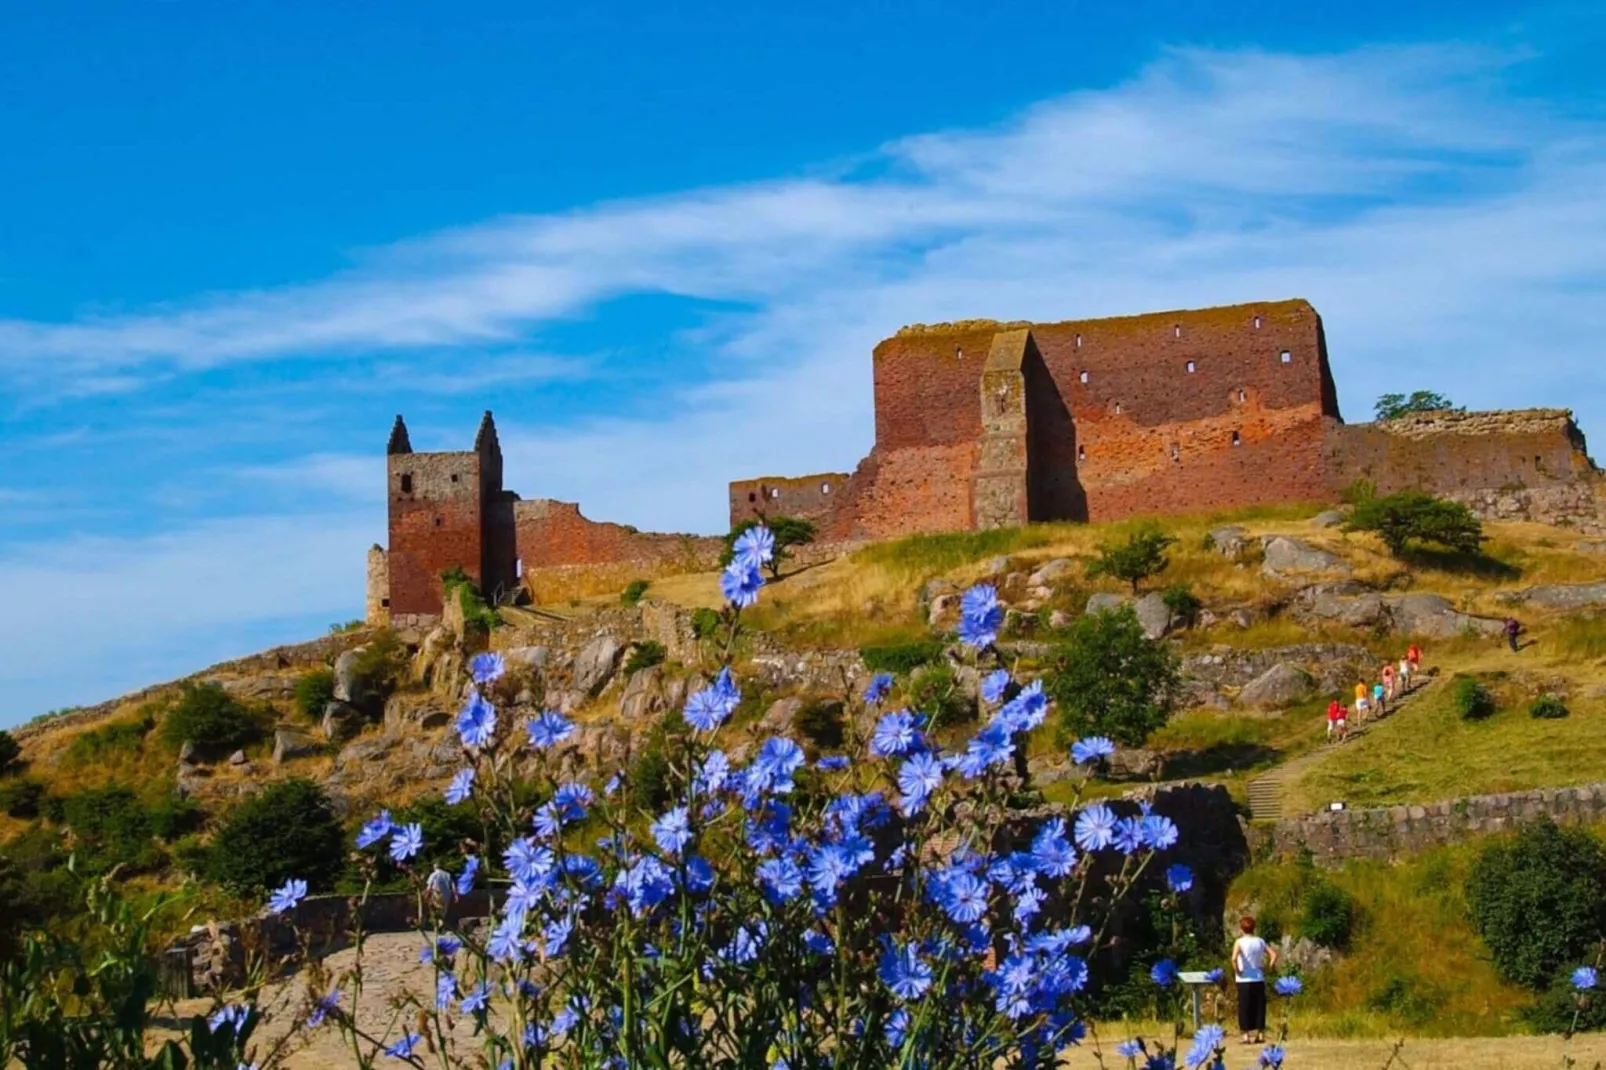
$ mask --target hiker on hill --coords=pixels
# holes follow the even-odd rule
[[[1238,1022],[1245,1044],[1264,1042],[1267,1001],[1266,986],[1266,973],[1275,967],[1278,957],[1276,949],[1255,934],[1255,919],[1245,915],[1240,922],[1241,935],[1233,946],[1231,957],[1238,995]]]
[[[426,899],[432,907],[441,913],[443,924],[455,899],[454,879],[437,862],[426,880]]]
[[[1381,675],[1386,699],[1393,701],[1397,695],[1396,685],[1397,681],[1396,670],[1393,662],[1387,662],[1382,666]]]
[[[1413,675],[1420,672],[1422,655],[1423,653],[1421,648],[1417,643],[1412,643],[1409,647],[1407,653],[1407,658],[1410,664],[1411,671]]]
[[[1372,701],[1376,716],[1381,717],[1386,713],[1387,709],[1385,693],[1385,688],[1382,682],[1378,681],[1373,684],[1372,691]]]
[[[1519,650],[1518,638],[1524,627],[1513,617],[1508,617],[1504,624],[1504,633],[1511,651],[1515,653]]]
[[[1368,690],[1364,682],[1358,682],[1355,686],[1355,705],[1357,723],[1364,721],[1369,707]]]
[[[1336,698],[1330,702],[1327,712],[1327,735],[1330,741],[1336,734],[1341,742],[1347,739],[1347,723],[1346,710],[1344,704]]]
[[[1401,657],[1398,668],[1400,694],[1404,695],[1409,690],[1411,678],[1413,674],[1413,666],[1408,657]]]

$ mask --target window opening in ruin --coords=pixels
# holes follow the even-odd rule
[[[522,578],[522,559],[515,559],[515,578]]]
[[[407,494],[412,493],[413,487],[412,475],[409,473],[403,473],[400,479],[400,488],[402,493]]]
[[[778,499],[780,493],[778,488],[772,488],[769,495],[771,499]]]
[[[454,483],[459,482],[459,475],[455,473],[451,475],[450,480]]]
[[[1118,415],[1122,413],[1123,409],[1122,403],[1118,400],[1114,405],[1114,412]]]
[[[1180,447],[1173,443],[1170,447],[1170,453],[1172,461],[1180,461]]]
[[[1186,364],[1186,371],[1193,374],[1196,370],[1196,365],[1194,361],[1188,361]]]
[[[1255,316],[1253,322],[1255,329],[1260,329],[1262,321],[1260,316]]]
[[[1231,443],[1235,448],[1241,444],[1241,440],[1240,431],[1234,430],[1231,436]]]
[[[1075,337],[1075,347],[1080,348],[1083,342],[1083,338],[1081,334],[1077,334]]]
[[[822,494],[829,494],[831,489],[831,485],[827,482],[821,484],[821,490]]]
[[[388,608],[390,605],[390,599],[388,597],[381,599],[381,604],[383,608]]]
[[[1078,460],[1085,460],[1086,456],[1086,450],[1085,445],[1078,445]]]
[[[1286,350],[1281,352],[1280,357],[1281,363],[1286,364],[1291,363],[1291,352]]]
[[[1238,390],[1238,400],[1241,402],[1245,402],[1247,399],[1247,392],[1243,389]]]
[[[963,352],[962,347],[956,346],[955,351],[955,355],[957,360],[963,360]]]
[[[756,502],[757,495],[753,492],[749,492],[748,499],[750,503]]]
[[[1174,337],[1179,338],[1181,337],[1181,330],[1180,325],[1174,325]]]
[[[1089,382],[1090,378],[1089,372],[1085,370],[1080,372],[1080,382],[1085,384]]]
[[[442,517],[436,516],[434,519],[434,525],[439,528],[442,524]]]

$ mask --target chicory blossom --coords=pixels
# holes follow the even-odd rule
[[[1188,891],[1193,885],[1194,877],[1193,872],[1187,865],[1176,863],[1168,867],[1165,872],[1165,878],[1170,889],[1174,893],[1182,893]]]
[[[478,1014],[486,1009],[489,997],[493,990],[493,986],[487,981],[482,980],[461,999],[461,1011],[466,1014]]]
[[[459,896],[466,896],[472,890],[480,862],[478,856],[470,855],[466,859],[463,871],[457,878],[455,884],[456,891]]]
[[[223,1008],[212,1015],[208,1021],[209,1030],[214,1033],[227,1024],[231,1026],[238,1032],[250,1015],[251,1009],[247,1004],[235,1004]]]
[[[306,880],[290,879],[273,892],[268,904],[269,912],[276,914],[281,914],[293,909],[307,895],[308,887]]]
[[[773,533],[766,527],[761,524],[749,528],[741,533],[733,542],[732,551],[735,559],[741,561],[755,570],[773,560],[775,549],[775,539]]]
[[[882,715],[872,732],[869,748],[871,754],[876,757],[892,757],[901,756],[915,748],[919,739],[914,716],[908,710],[899,710]]]
[[[691,838],[691,831],[689,826],[687,808],[683,806],[671,809],[656,820],[651,827],[652,834],[660,849],[667,854],[678,855]]]
[[[939,759],[928,751],[913,755],[903,763],[898,774],[898,784],[901,794],[900,807],[906,817],[922,810],[930,796],[942,784],[943,768]]]
[[[415,822],[397,828],[392,838],[389,854],[394,861],[402,862],[414,857],[423,847],[423,838],[421,824]]]
[[[472,794],[472,789],[475,778],[475,771],[473,767],[465,767],[456,773],[445,791],[446,802],[451,805],[456,805],[468,799]]]
[[[959,625],[959,637],[964,644],[976,648],[987,648],[996,642],[998,631],[1003,621],[1003,606],[998,602],[996,588],[984,584],[972,587],[962,595]]]
[[[1115,743],[1106,737],[1095,736],[1076,741],[1071,747],[1071,756],[1074,763],[1079,765],[1088,764],[1110,757],[1115,753]]]
[[[1115,814],[1104,803],[1093,803],[1080,812],[1075,821],[1074,832],[1076,843],[1085,851],[1095,851],[1108,848],[1114,841],[1117,822]]]
[[[1277,1045],[1269,1045],[1261,1053],[1258,1059],[1258,1066],[1264,1070],[1276,1070],[1283,1065],[1285,1057],[1284,1049]]]
[[[730,716],[734,706],[718,688],[711,686],[700,689],[692,694],[684,707],[683,716],[687,724],[697,731],[713,732]]]
[[[1178,980],[1178,970],[1176,964],[1171,959],[1163,959],[1155,964],[1150,971],[1151,980],[1160,987],[1168,987]]]
[[[777,794],[789,794],[794,786],[792,776],[805,760],[802,749],[793,741],[784,737],[771,737],[762,746],[749,771],[748,786],[750,793],[767,791]]]
[[[919,957],[918,950],[912,943],[900,949],[890,945],[883,954],[878,971],[882,981],[896,998],[906,1002],[919,999],[930,987],[933,975],[931,965]]]
[[[980,687],[980,693],[983,700],[990,704],[996,704],[1000,702],[1006,693],[1011,681],[1009,672],[1004,669],[998,669],[988,674],[982,681]]]
[[[878,672],[872,678],[863,695],[863,701],[868,705],[878,705],[890,691],[894,681],[892,674],[885,672]]]
[[[469,698],[459,713],[455,723],[456,729],[464,745],[471,748],[484,747],[492,738],[496,729],[497,717],[494,707],[476,691]]]
[[[1152,813],[1142,817],[1140,824],[1140,834],[1143,845],[1156,851],[1168,849],[1178,843],[1179,835],[1176,825],[1171,819],[1162,815]]]
[[[393,1058],[402,1059],[409,1058],[422,1038],[420,1034],[408,1030],[395,1044],[385,1048],[385,1054]]]
[[[1219,1026],[1211,1024],[1201,1027],[1194,1035],[1193,1044],[1184,1056],[1184,1064],[1193,1070],[1204,1066],[1210,1061],[1221,1046],[1224,1038],[1224,1030]]]
[[[320,998],[315,1002],[306,1019],[305,1023],[308,1028],[317,1028],[323,1024],[329,1014],[337,1009],[341,996],[339,988],[331,990],[327,995]]]
[[[483,685],[494,682],[504,674],[506,665],[502,655],[490,652],[484,652],[474,656],[469,663],[470,674],[476,683]]]
[[[561,713],[553,710],[543,710],[539,715],[528,722],[527,727],[529,742],[538,749],[546,749],[561,743],[568,739],[575,730],[574,724]]]
[[[726,601],[738,608],[748,608],[758,602],[758,594],[765,582],[758,568],[751,563],[738,559],[732,561],[721,573],[721,592]]]
[[[363,825],[356,838],[356,846],[360,849],[364,849],[384,839],[390,835],[395,827],[390,812],[386,810],[381,810],[378,815]]]
[[[1582,992],[1591,990],[1597,987],[1598,981],[1597,971],[1593,968],[1588,966],[1580,966],[1571,973],[1571,983],[1576,991]]]
[[[815,767],[822,771],[831,772],[840,771],[849,767],[850,759],[843,755],[830,755],[819,758]]]
[[[1279,996],[1289,997],[1299,994],[1303,989],[1302,983],[1298,977],[1293,975],[1286,975],[1278,978],[1273,987]]]

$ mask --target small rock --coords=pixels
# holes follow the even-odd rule
[[[317,753],[322,746],[314,739],[297,731],[286,728],[280,728],[275,731],[272,761],[276,764],[282,764],[293,759]]]
[[[248,764],[248,759],[243,750],[237,750],[229,756],[228,761],[230,765],[237,766]]]
[[[1344,523],[1346,516],[1344,511],[1334,509],[1320,512],[1310,521],[1313,526],[1324,529],[1336,527]]]
[[[361,730],[365,719],[359,710],[341,701],[333,700],[326,705],[321,724],[321,728],[325,738],[331,742],[340,743],[355,737]]]
[[[360,705],[367,698],[357,674],[357,666],[366,647],[356,647],[341,654],[334,664],[333,698],[340,702],[355,706]]]
[[[582,649],[575,662],[573,677],[574,688],[594,697],[613,678],[624,650],[623,646],[611,635],[605,633],[595,637]]]
[[[191,741],[185,741],[181,746],[177,755],[179,763],[185,763],[193,761],[196,755],[196,745]]]
[[[1348,572],[1350,568],[1342,559],[1331,553],[1289,536],[1275,535],[1267,538],[1264,544],[1264,558],[1261,571],[1269,575],[1325,571]]]
[[[1085,611],[1089,615],[1116,610],[1128,603],[1127,596],[1105,592],[1100,592],[1092,595],[1088,600]]]
[[[931,600],[928,615],[928,622],[930,626],[935,628],[943,625],[948,617],[957,615],[961,599],[961,595],[954,593],[940,594]]]
[[[1041,601],[1045,601],[1053,597],[1053,591],[1049,587],[1042,585],[1034,585],[1028,587],[1027,593],[1028,597]]]
[[[1049,626],[1054,629],[1062,629],[1068,627],[1071,619],[1069,614],[1065,610],[1055,609],[1050,613],[1049,622]]]
[[[661,666],[652,666],[632,673],[627,680],[620,698],[620,712],[622,717],[630,721],[639,721],[665,708],[662,686],[663,671]]]
[[[1247,629],[1253,626],[1254,620],[1252,613],[1245,609],[1240,608],[1230,611],[1227,618],[1236,628]]]
[[[1135,607],[1136,615],[1147,637],[1153,641],[1162,638],[1170,632],[1177,622],[1162,595],[1157,592],[1150,592],[1137,600]]]
[[[982,576],[993,577],[1001,575],[1007,571],[1009,564],[1009,559],[1003,555],[988,560],[981,565]]]
[[[1245,529],[1234,525],[1211,530],[1209,537],[1212,547],[1224,556],[1233,559],[1239,557],[1244,550],[1246,534]]]
[[[1282,661],[1244,687],[1239,696],[1240,701],[1245,705],[1267,708],[1284,708],[1304,699],[1316,690],[1316,682],[1304,668]]]
[[[1046,586],[1073,570],[1074,564],[1072,560],[1064,558],[1056,558],[1045,563],[1032,572],[1028,581],[1031,586]]]
[[[792,721],[798,711],[802,709],[805,703],[801,698],[793,697],[780,699],[771,705],[759,723],[761,734],[772,735],[789,733],[792,729]]]
[[[937,578],[928,581],[919,588],[919,599],[925,603],[931,603],[942,595],[955,594],[959,593],[959,587],[953,581],[941,578]]]
[[[550,654],[548,648],[542,645],[531,645],[512,648],[503,652],[504,658],[510,666],[519,666],[538,671],[544,669],[548,662]]]

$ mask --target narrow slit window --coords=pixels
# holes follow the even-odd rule
[[[1083,343],[1083,337],[1080,333],[1075,336],[1075,347],[1080,348]]]
[[[1174,325],[1174,338],[1181,338],[1181,329],[1180,325]]]
[[[755,503],[757,499],[757,496],[755,492],[750,492],[748,495],[748,501],[751,503]]]
[[[780,495],[780,492],[778,488],[772,488],[769,495],[771,499],[778,499]]]
[[[1081,371],[1079,376],[1080,382],[1084,384],[1088,383],[1090,379],[1090,375],[1088,371],[1085,370]]]
[[[390,599],[388,597],[381,599],[381,604],[383,608],[388,608],[390,604]]]
[[[1290,351],[1285,350],[1280,352],[1280,361],[1284,364],[1291,364],[1292,356]]]
[[[821,484],[821,490],[822,494],[829,494],[831,491],[831,486],[829,482]]]
[[[413,481],[411,473],[403,473],[400,479],[400,488],[402,493],[409,494],[413,492]]]
[[[459,482],[459,475],[455,473],[450,476],[451,482],[455,483]]]
[[[1180,447],[1173,443],[1170,447],[1170,455],[1172,460],[1176,462],[1180,462]]]
[[[1247,399],[1247,392],[1243,389],[1239,389],[1238,394],[1238,400],[1241,402],[1245,402]]]
[[[1078,460],[1086,460],[1086,449],[1085,445],[1078,445]]]
[[[1114,412],[1118,415],[1123,412],[1123,406],[1121,402],[1117,401],[1114,406]]]
[[[1261,316],[1255,316],[1253,322],[1255,329],[1260,329],[1262,324]]]
[[[955,355],[956,359],[962,361],[964,356],[963,351],[961,347],[956,346],[955,351]]]
[[[434,526],[438,527],[442,526],[443,520],[442,516],[436,516],[434,519]]]
[[[1233,430],[1231,436],[1231,442],[1232,446],[1236,447],[1241,445],[1241,436],[1239,430]]]
[[[1186,362],[1186,371],[1191,374],[1196,372],[1196,362],[1189,360],[1191,361]]]

